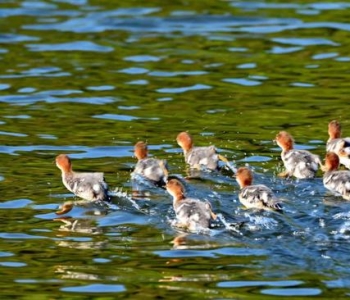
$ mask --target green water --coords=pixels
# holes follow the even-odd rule
[[[278,131],[287,130],[293,135],[299,148],[308,149],[324,158],[328,122],[336,118],[342,123],[345,135],[350,136],[348,101],[350,50],[349,4],[345,2],[223,1],[90,1],[86,0],[10,1],[0,2],[0,214],[0,250],[1,298],[32,299],[185,299],[268,299],[286,296],[290,298],[344,298],[350,294],[349,241],[349,203],[325,193],[320,172],[317,179],[303,181],[279,179],[275,176],[282,168],[279,149],[272,141]],[[222,227],[213,230],[210,235],[192,234],[185,235],[170,226],[174,215],[170,197],[165,191],[141,184],[145,193],[135,201],[130,199],[133,187],[130,177],[134,164],[133,145],[139,140],[147,140],[152,155],[167,159],[173,174],[186,177],[186,169],[181,152],[175,141],[176,135],[186,129],[193,135],[197,146],[213,144],[236,166],[250,165],[256,173],[256,181],[270,186],[285,202],[284,216],[244,210],[237,201],[238,186],[228,172],[215,174],[204,173],[201,179],[187,182],[188,195],[211,201],[214,210],[228,222],[246,221],[245,225],[236,232]],[[75,171],[103,171],[111,189],[120,189],[128,195],[114,197],[112,209],[107,214],[95,215],[90,209],[75,207],[69,214],[75,225],[70,227],[55,219],[59,205],[74,198],[64,187],[53,159],[60,153],[70,154]]]

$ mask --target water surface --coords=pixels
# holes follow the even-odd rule
[[[295,137],[297,148],[308,149],[324,158],[328,122],[336,118],[343,124],[344,134],[350,135],[348,102],[350,49],[349,4],[345,2],[221,1],[194,1],[166,3],[162,1],[97,1],[79,0],[19,1],[9,0],[0,4],[1,31],[0,36],[0,176],[2,221],[0,227],[0,269],[2,273],[1,297],[50,299],[55,298],[80,299],[151,298],[268,299],[286,296],[293,298],[340,298],[350,295],[349,241],[350,237],[350,204],[328,194],[322,184],[321,171],[315,180],[280,179],[275,175],[282,170],[279,148],[271,141],[279,130],[287,130]],[[194,137],[197,145],[213,144],[236,166],[248,165],[256,172],[255,181],[269,185],[284,202],[285,215],[245,210],[239,203],[237,185],[229,172],[202,174],[202,180],[188,180],[187,185],[188,195],[211,201],[214,209],[227,224],[245,222],[240,228],[219,225],[208,234],[182,233],[170,225],[174,216],[169,195],[161,189],[140,183],[143,193],[136,199],[130,199],[134,187],[129,177],[134,165],[133,146],[138,140],[147,140],[152,156],[168,159],[172,174],[187,176],[181,152],[175,141],[176,134],[187,129]],[[62,202],[75,199],[62,185],[59,171],[52,162],[59,153],[69,154],[77,171],[103,171],[111,189],[116,191],[109,211],[104,212],[77,206],[68,214],[70,225],[58,220],[55,213]]]

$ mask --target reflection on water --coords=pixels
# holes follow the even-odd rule
[[[313,180],[280,179],[276,176],[282,169],[280,149],[271,142],[278,131],[287,130],[296,138],[299,149],[309,149],[324,158],[328,121],[339,118],[345,135],[350,135],[348,106],[349,16],[350,3],[330,2],[213,1],[165,2],[70,0],[8,1],[1,3],[2,31],[0,35],[0,137],[0,173],[2,221],[0,227],[0,268],[4,275],[0,293],[3,298],[28,296],[48,298],[66,297],[107,297],[112,293],[134,298],[246,298],[280,296],[340,298],[350,294],[349,243],[350,237],[350,204],[329,194],[322,185],[321,173]],[[172,174],[186,179],[188,196],[210,201],[221,222],[206,234],[184,233],[170,226],[175,217],[171,198],[165,191],[130,177],[134,166],[133,145],[140,140],[146,140],[155,157],[168,160]],[[236,167],[247,165],[255,171],[255,182],[269,185],[284,203],[285,215],[243,209],[237,199],[238,187],[230,172],[188,174],[175,139],[178,133],[187,130],[196,136],[196,146],[212,144]],[[112,202],[104,210],[78,205],[80,201],[65,191],[53,160],[61,152],[79,160],[79,171],[97,170],[104,173],[111,188]],[[60,205],[72,200],[72,208],[57,216]]]

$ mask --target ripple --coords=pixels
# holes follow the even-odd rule
[[[301,87],[312,87],[316,86],[314,84],[306,83],[298,82],[294,82],[296,83],[291,83],[290,86]]]
[[[65,292],[86,293],[100,293],[98,294],[110,293],[123,292],[127,289],[123,286],[125,285],[115,284],[92,284],[90,285],[66,287],[61,288],[60,290]]]
[[[339,44],[332,41],[328,39],[324,38],[272,38],[271,40],[278,43],[295,45],[298,46],[305,46],[324,45],[339,46]]]
[[[249,69],[256,68],[257,66],[257,64],[255,63],[244,63],[246,64],[237,65],[237,68],[240,69]]]
[[[103,114],[101,115],[97,115],[93,116],[94,118],[107,119],[113,120],[126,121],[131,121],[140,119],[151,120],[159,120],[159,118],[142,118],[129,115],[111,114]]]
[[[15,115],[13,116],[4,116],[4,118],[15,119],[29,119],[32,117],[28,115]]]
[[[269,286],[273,286],[284,287],[300,285],[304,283],[303,281],[297,280],[287,280],[283,281],[230,281],[220,282],[216,285],[219,287],[230,288],[244,287]]]
[[[318,288],[287,288],[283,289],[267,289],[261,290],[262,294],[278,296],[309,296],[318,295],[322,294],[322,290]]]
[[[247,78],[226,78],[221,80],[228,83],[233,83],[238,85],[247,86],[254,86],[261,85],[261,83],[260,81],[245,79]]]
[[[149,84],[149,81],[147,80],[132,80],[134,81],[130,81],[125,84],[136,85],[145,85]]]
[[[1,232],[0,234],[0,238],[5,239],[15,239],[19,240],[36,239],[46,239],[46,237],[44,236],[36,236],[23,233],[11,233]]]
[[[248,51],[248,48],[240,47],[231,47],[227,49],[231,52],[244,52]]]
[[[5,90],[11,87],[11,85],[7,84],[0,84],[0,90]]]
[[[155,56],[149,55],[137,55],[133,56],[129,56],[124,58],[124,60],[128,61],[137,62],[156,62],[162,59],[160,58]]]
[[[78,33],[89,32],[102,32],[112,30],[122,30],[137,34],[148,32],[161,34],[174,32],[183,34],[184,36],[203,34],[215,32],[227,32],[231,33],[234,27],[242,27],[241,31],[249,30],[252,26],[256,26],[254,30],[268,26],[277,25],[282,28],[303,23],[297,19],[277,18],[240,17],[227,14],[221,15],[204,14],[202,15],[187,15],[162,17],[129,15],[131,17],[118,18],[119,12],[118,11],[106,11],[89,13],[85,16],[77,18],[72,18],[66,21],[60,22],[53,24],[43,24],[27,25],[23,26],[24,29],[37,30],[53,30],[74,32]]]
[[[96,91],[107,91],[114,90],[115,88],[114,86],[108,85],[103,85],[99,86],[90,86],[86,87],[87,90]]]
[[[175,93],[173,94],[188,92],[188,91],[203,90],[211,89],[212,87],[208,85],[201,84],[197,84],[192,86],[187,87],[171,88],[161,88],[156,90],[157,92],[162,93]]]
[[[0,135],[8,136],[19,137],[26,137],[29,135],[21,133],[10,132],[0,131]]]
[[[23,35],[13,34],[0,34],[0,43],[13,43],[24,42],[39,41],[40,39],[40,38],[32,36]]]
[[[4,202],[0,202],[0,209],[15,209],[22,208],[27,206],[31,203],[34,202],[28,199],[16,199],[18,200],[13,200]]]
[[[316,54],[312,56],[312,59],[316,60],[323,59],[333,58],[338,56],[338,53],[334,52],[330,53],[324,53]]]
[[[26,263],[18,262],[6,262],[2,261],[1,263],[0,261],[0,266],[5,267],[23,267],[28,265]]]
[[[153,71],[147,74],[150,76],[165,77],[185,76],[194,76],[205,75],[209,73],[205,71],[172,71]]]
[[[104,46],[102,46],[90,41],[76,41],[72,42],[56,44],[29,44],[25,46],[31,51],[35,51],[33,52],[40,51],[74,51],[95,52],[110,52],[114,50],[112,47]]]
[[[9,257],[15,255],[13,253],[9,252],[0,251],[0,257]]]
[[[128,74],[144,74],[148,72],[149,70],[144,68],[132,67],[128,68],[126,68],[118,71],[118,72]]]
[[[285,47],[275,46],[270,50],[269,49],[268,53],[277,54],[284,54],[291,53],[299,51],[303,49],[303,47]]]
[[[180,250],[178,249],[174,250],[154,251],[155,254],[161,257],[171,258],[180,257],[212,257],[210,258],[220,257],[221,255],[240,256],[264,256],[268,254],[267,250],[259,249],[237,248],[227,248],[223,247],[223,248],[211,250],[183,250],[185,249]]]

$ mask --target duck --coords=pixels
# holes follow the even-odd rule
[[[217,153],[215,146],[195,147],[192,136],[187,132],[180,132],[177,136],[176,140],[178,144],[182,149],[184,154],[185,161],[192,169],[196,169],[200,170],[203,169],[207,169],[213,171],[220,169],[219,164],[220,160],[224,162],[228,167],[230,169],[235,173],[236,169],[230,164],[226,157]]]
[[[166,189],[169,194],[173,197],[173,206],[176,216],[176,227],[179,227],[187,229],[190,231],[196,231],[205,230],[209,229],[211,222],[216,220],[217,218],[216,214],[212,210],[211,204],[207,201],[205,202],[198,199],[186,197],[185,190],[184,186],[178,178],[172,178],[166,182]]]
[[[350,200],[350,171],[346,170],[338,170],[340,159],[335,152],[327,152],[325,159],[325,164],[323,168],[324,173],[323,178],[323,183],[326,188],[336,195],[340,195],[346,200]]]
[[[162,160],[154,158],[148,158],[148,147],[146,143],[142,141],[138,141],[134,147],[134,154],[138,161],[136,165],[132,174],[132,178],[133,177],[138,174],[145,178],[153,183],[158,186],[165,186],[165,182],[169,172],[168,169],[168,165],[166,160]]]
[[[281,177],[288,177],[293,176],[300,179],[310,178],[314,178],[317,172],[319,164],[322,167],[322,163],[318,155],[313,154],[306,150],[298,150],[294,149],[294,139],[289,133],[285,131],[280,131],[276,136],[275,140],[278,145],[282,150],[281,157],[285,167],[285,171],[278,174]]]
[[[333,120],[329,122],[328,126],[328,130],[329,138],[326,145],[326,151],[329,152],[334,152],[339,156],[340,164],[344,165],[346,168],[350,169],[350,139],[349,137],[343,138],[341,138],[341,125],[337,120]]]
[[[69,157],[65,154],[61,154],[56,157],[56,166],[61,170],[62,176],[62,181],[64,185],[68,190],[76,195],[76,196],[89,201],[105,201],[109,200],[108,191],[108,184],[105,182],[103,173],[96,172],[82,173],[73,171],[71,161]]]
[[[266,210],[275,211],[282,213],[283,212],[282,205],[280,201],[269,187],[261,184],[257,185],[252,185],[253,179],[253,172],[249,168],[245,167],[240,167],[237,171],[236,176],[236,180],[240,187],[239,197],[239,201],[248,209],[253,208]]]

